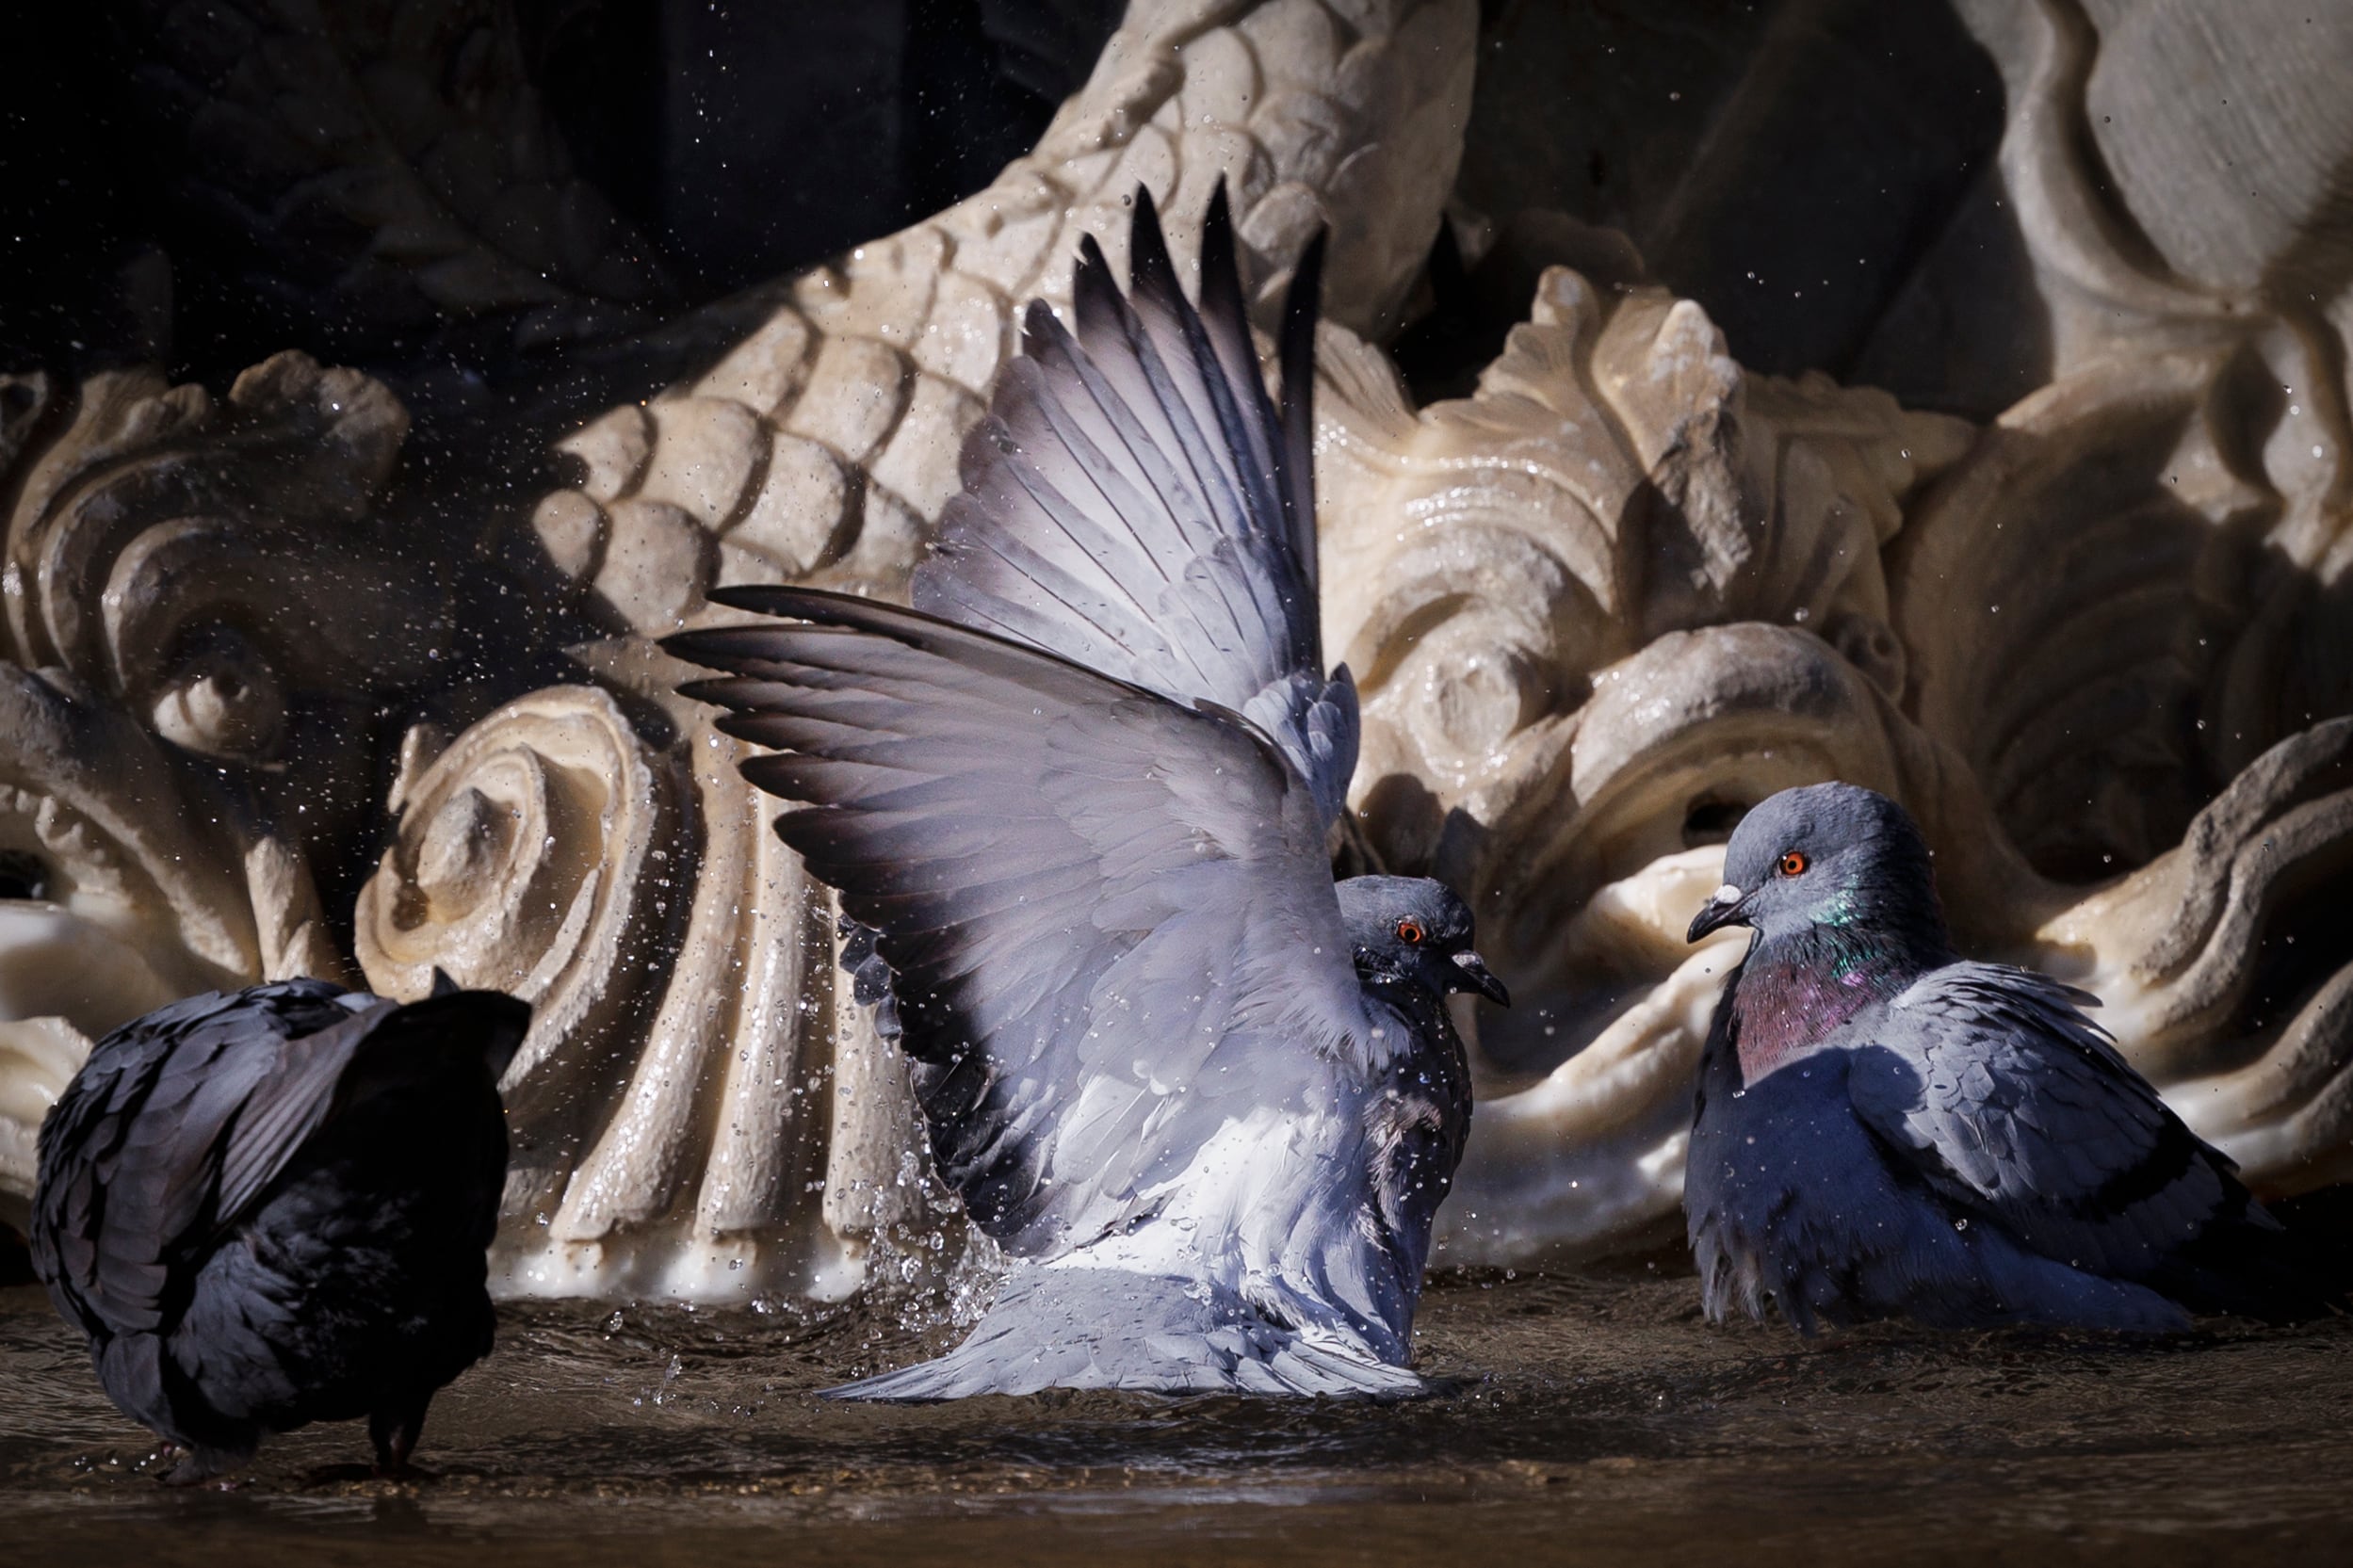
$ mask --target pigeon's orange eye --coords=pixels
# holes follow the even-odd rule
[[[1800,875],[1807,869],[1809,863],[1808,857],[1800,851],[1792,850],[1784,853],[1777,863],[1777,869],[1782,877],[1794,877]]]
[[[1400,919],[1395,925],[1395,931],[1398,938],[1408,945],[1418,945],[1423,940],[1424,932],[1420,924],[1409,917]]]

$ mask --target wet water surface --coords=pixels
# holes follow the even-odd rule
[[[828,1405],[809,1391],[943,1344],[948,1330],[907,1331],[871,1308],[822,1316],[552,1305],[508,1310],[498,1351],[436,1402],[412,1481],[373,1480],[359,1426],[316,1428],[273,1443],[235,1491],[162,1489],[144,1462],[153,1445],[105,1403],[80,1350],[36,1288],[0,1291],[0,1557],[27,1563],[492,1563],[520,1568],[702,1563],[1371,1561],[1402,1558],[1626,1563],[2133,1560],[2139,1564],[2353,1560],[2353,1321],[2279,1330],[2223,1324],[2189,1342],[2147,1346],[2017,1334],[1949,1337],[1882,1327],[1803,1346],[1779,1328],[1712,1329],[1697,1318],[1694,1281],[1633,1271],[1601,1278],[1441,1278],[1428,1295],[1420,1336],[1425,1368],[1453,1381],[1440,1398],[1390,1407],[1086,1395],[908,1409]]]

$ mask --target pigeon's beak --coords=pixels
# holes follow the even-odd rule
[[[1712,932],[1728,925],[1744,922],[1744,894],[1739,886],[1728,882],[1720,886],[1701,908],[1691,924],[1686,939],[1695,944]]]
[[[1452,989],[1473,991],[1501,1006],[1508,1007],[1510,1003],[1509,992],[1475,951],[1465,950],[1452,955],[1452,961],[1462,971],[1466,984]]]

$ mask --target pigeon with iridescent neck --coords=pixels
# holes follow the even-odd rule
[[[1704,1051],[1685,1194],[1688,1230],[1712,1320],[1738,1306],[1761,1319],[1768,1298],[1797,1330],[1897,1316],[1951,1328],[2026,1323],[2136,1332],[2178,1332],[2205,1311],[2287,1319],[2325,1311],[2336,1289],[2237,1179],[2232,1161],[2191,1133],[2083,1011],[2095,998],[2036,972],[1962,960],[1948,941],[1923,838],[1900,805],[1862,787],[1830,783],[1776,794],[1744,817],[1727,849],[1725,881],[1692,922],[1691,940],[1733,924],[1755,933],[1716,1012]]]

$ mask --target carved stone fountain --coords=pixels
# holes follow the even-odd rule
[[[404,460],[409,414],[384,382],[288,350],[247,370],[221,397],[144,369],[0,381],[6,622],[0,640],[0,1205],[24,1199],[38,1121],[97,1032],[186,991],[311,972],[417,996],[435,969],[531,999],[538,1020],[509,1084],[517,1148],[495,1276],[511,1293],[711,1298],[846,1294],[955,1223],[928,1184],[901,1071],[836,981],[830,913],[650,639],[698,620],[714,582],[792,581],[901,594],[1028,299],[1059,299],[1080,233],[1119,252],[1130,192],[1150,188],[1187,254],[1209,188],[1226,180],[1262,299],[1318,225],[1334,232],[1317,392],[1326,639],[1356,671],[1366,703],[1355,852],[1462,887],[1521,1006],[1477,1018],[1481,1104],[1440,1245],[1452,1263],[1526,1263],[1637,1244],[1673,1227],[1692,1069],[1728,950],[1680,941],[1740,810],[1779,786],[1837,775],[1899,795],[1923,818],[1965,946],[2054,971],[2098,993],[2125,1051],[2270,1193],[2353,1176],[2353,931],[2334,893],[2353,872],[2352,111],[2328,62],[2353,59],[2353,19],[2262,3],[2221,22],[2186,0],[1955,0],[1948,22],[2001,89],[1991,153],[1838,380],[1746,370],[1705,307],[1676,291],[1741,210],[1710,195],[1774,179],[1774,116],[1857,8],[1793,2],[1703,60],[1631,41],[1596,116],[1659,85],[1714,82],[1678,181],[1580,211],[1499,126],[1568,114],[1485,59],[1571,12],[1452,0],[1138,0],[1034,149],[971,197],[819,267],[686,311],[625,220],[571,168],[499,4],[432,0],[405,29],[333,5],[310,22],[266,21],[233,68],[166,34],[200,123],[290,153],[287,177],[369,236],[322,288],[497,342],[514,366],[503,402],[404,382],[442,432]],[[1415,402],[1393,360],[1475,336],[1444,287],[1465,276],[1520,318],[1467,395]]]

